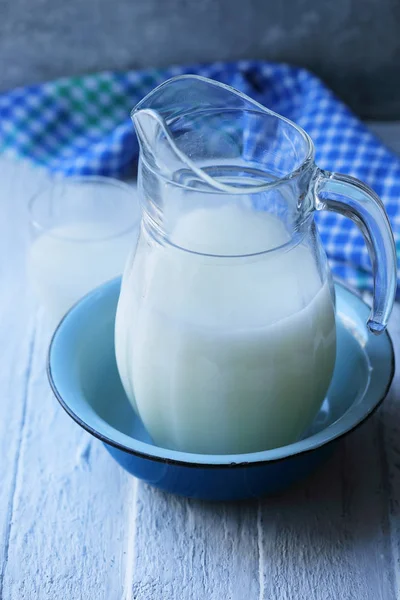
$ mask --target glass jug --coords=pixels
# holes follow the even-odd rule
[[[328,264],[314,221],[313,211],[325,209],[341,213],[355,221],[361,229],[370,252],[374,273],[374,298],[368,328],[377,335],[385,329],[395,297],[396,263],[393,235],[383,206],[376,194],[364,184],[348,176],[321,171],[314,163],[314,147],[308,135],[293,123],[229,87],[198,76],[183,76],[171,79],[154,90],[137,105],[132,115],[140,145],[138,182],[142,208],[142,223],[138,243],[125,268],[116,319],[116,356],[121,379],[130,400],[156,444],[167,448],[196,453],[230,454],[259,451],[295,442],[312,422],[326,394],[334,369],[336,339],[333,284]]]

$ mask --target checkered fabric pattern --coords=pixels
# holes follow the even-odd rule
[[[82,77],[68,78],[45,84],[16,89],[0,96],[0,150],[5,153],[27,158],[54,171],[66,174],[101,174],[107,176],[125,176],[134,167],[138,156],[138,145],[129,114],[134,105],[156,86],[172,76],[194,73],[217,80],[235,87],[269,108],[293,120],[307,131],[315,143],[317,164],[322,168],[346,173],[357,177],[376,190],[384,202],[394,230],[399,257],[400,249],[400,159],[381,144],[379,140],[314,76],[304,69],[259,61],[241,61],[234,63],[215,63],[207,65],[119,73],[107,72]],[[372,289],[369,258],[361,234],[350,221],[332,213],[317,213],[320,233],[335,274],[361,289]]]

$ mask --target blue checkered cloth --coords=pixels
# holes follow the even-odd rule
[[[0,152],[26,158],[53,171],[67,174],[97,174],[122,177],[130,173],[138,159],[138,145],[129,114],[134,105],[156,86],[172,76],[194,73],[217,80],[237,88],[267,107],[293,120],[307,131],[315,143],[317,164],[322,168],[353,175],[371,186],[381,197],[385,204],[395,235],[398,258],[400,253],[400,158],[387,149],[333,93],[317,78],[305,70],[285,65],[259,61],[242,61],[233,63],[215,63],[207,65],[119,73],[107,72],[82,77],[68,78],[45,84],[16,89],[0,96]],[[321,236],[335,275],[362,289],[372,289],[372,282],[369,257],[361,234],[350,221],[332,213],[323,212],[316,215]]]

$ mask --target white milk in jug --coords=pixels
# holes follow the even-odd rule
[[[116,355],[123,386],[155,443],[163,447],[195,453],[236,454],[263,450],[295,442],[311,423],[325,396],[334,369],[336,341],[334,308],[328,282],[321,281],[316,262],[309,248],[301,243],[293,247],[277,248],[289,242],[289,236],[283,224],[274,216],[227,205],[219,208],[195,210],[179,217],[170,237],[171,244],[159,244],[143,229],[135,260],[126,274],[116,320]],[[240,257],[268,249],[273,251]]]

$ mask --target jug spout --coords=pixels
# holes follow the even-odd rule
[[[190,158],[203,133],[203,124],[197,114],[204,109],[211,108],[215,102],[214,94],[216,84],[198,76],[179,76],[166,81],[151,92],[133,109],[131,116],[138,138],[143,158],[155,171],[170,180],[174,179],[174,174],[182,169],[188,169],[202,176],[197,167]],[[234,91],[227,93],[234,95]]]
[[[210,127],[215,119],[205,117],[205,113],[211,115],[220,110],[236,106],[242,102],[241,95],[237,92],[219,84],[201,77],[188,75],[172,78],[158,87],[145,97],[134,109],[131,114],[138,138],[142,156],[149,166],[158,174],[171,181],[181,180],[183,172],[185,181],[193,181],[193,177],[207,187],[225,191],[232,191],[226,186],[222,185],[204,170],[197,159],[201,157],[206,162],[208,158],[213,158],[210,146]],[[215,147],[218,143],[217,139],[223,128],[214,127]]]
[[[142,156],[153,171],[167,179],[185,185],[188,181],[196,187],[209,189],[230,194],[256,193],[264,191],[283,177],[289,178],[305,162],[313,160],[312,145],[307,134],[282,117],[277,119],[277,115],[243,94],[223,84],[193,74],[170,79],[147,95],[134,109],[131,115],[139,140]],[[231,170],[229,175],[227,166],[229,162]],[[233,167],[237,168],[233,178]]]
[[[180,143],[176,141],[174,134],[170,129],[162,114],[158,111],[148,108],[141,108],[136,110],[132,114],[132,120],[135,126],[140,146],[142,157],[153,171],[170,181],[177,181],[182,173],[185,173],[186,179],[190,173],[190,178],[197,177],[205,183],[213,187],[214,181],[196,165],[190,158],[190,148],[182,148]],[[182,134],[180,130],[178,137]],[[219,187],[217,182],[215,187]]]

